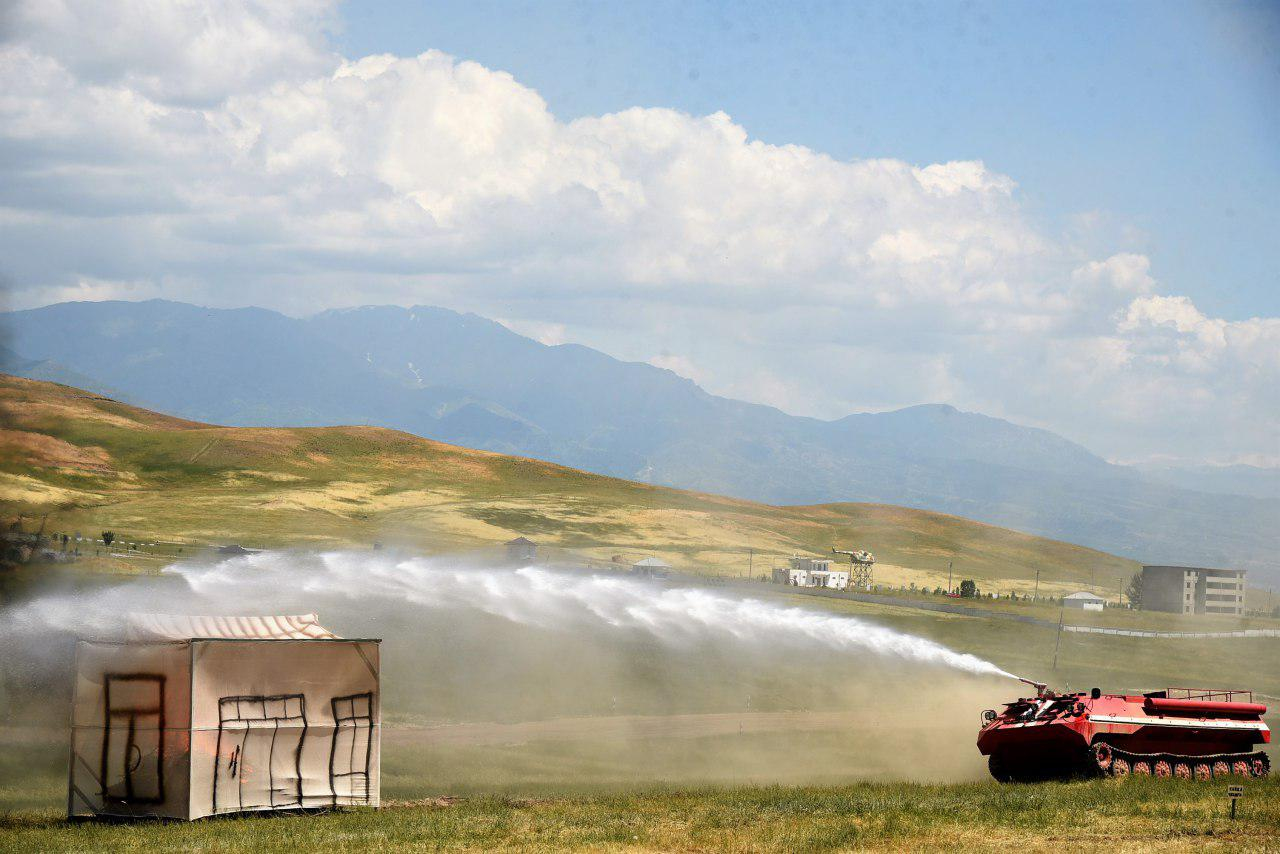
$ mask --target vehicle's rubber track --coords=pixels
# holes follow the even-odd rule
[[[1100,741],[1093,746],[1092,755],[1095,768],[1100,775],[1113,777],[1140,776],[1173,777],[1202,780],[1231,776],[1238,777],[1264,777],[1270,773],[1270,761],[1266,752],[1213,754],[1196,756],[1166,753],[1145,754],[1127,751]]]

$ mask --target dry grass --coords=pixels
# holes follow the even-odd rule
[[[880,556],[884,582],[936,585],[944,579],[948,560],[956,563],[957,576],[1028,585],[1039,568],[1045,589],[1072,590],[1092,573],[1130,574],[1137,564],[1109,555],[940,514],[879,505],[851,504],[778,508],[724,497],[656,487],[593,475],[542,462],[459,448],[385,429],[366,427],[286,429],[213,427],[151,413],[62,386],[0,377],[0,411],[9,428],[0,432],[0,472],[8,474],[5,496],[11,513],[49,513],[55,530],[116,530],[134,538],[220,543],[233,539],[260,546],[307,544],[360,547],[382,539],[430,552],[500,542],[519,534],[600,560],[656,554],[687,571],[728,575],[760,574],[793,552],[826,552],[833,543],[870,547]]]

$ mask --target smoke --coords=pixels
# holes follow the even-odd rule
[[[521,784],[628,784],[654,780],[796,782],[870,776],[952,779],[982,773],[972,737],[976,711],[1000,698],[1011,675],[989,661],[872,622],[697,586],[651,583],[619,575],[559,571],[537,566],[494,568],[455,558],[352,552],[267,552],[222,560],[178,562],[157,575],[93,591],[43,595],[0,614],[0,640],[11,682],[41,685],[48,694],[64,680],[70,636],[115,636],[130,612],[209,614],[319,613],[323,624],[348,637],[382,637],[387,781],[405,791],[502,791]]]

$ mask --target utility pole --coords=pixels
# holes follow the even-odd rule
[[[1038,601],[1038,589],[1041,571],[1038,569],[1036,570],[1035,587],[1035,591],[1033,595],[1033,603]]]
[[[952,587],[952,573],[953,561],[949,561],[948,566],[948,578],[947,593],[950,594],[953,592]]]
[[[753,548],[749,548],[749,565],[748,578],[749,580],[754,578],[753,571]]]
[[[1055,649],[1052,669],[1056,671],[1056,667],[1059,653],[1063,622],[1064,609],[1060,611],[1060,616],[1055,643]]]

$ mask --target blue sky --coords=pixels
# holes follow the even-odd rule
[[[824,4],[373,2],[330,0],[9,0],[0,30],[0,295],[14,308],[74,300],[167,298],[216,307],[257,305],[297,315],[361,304],[436,305],[490,317],[547,344],[576,343],[675,371],[714,393],[822,418],[938,402],[1054,430],[1111,459],[1280,464],[1280,112],[1280,3],[830,3]]]
[[[1067,232],[1102,254],[1128,247],[1150,255],[1153,276],[1209,314],[1234,319],[1280,313],[1280,56],[1280,3],[770,3],[646,2],[642,3],[506,2],[422,3],[403,0],[364,0],[345,4],[337,40],[348,57],[384,52],[410,56],[432,47],[510,73],[544,97],[553,113],[564,120],[638,106],[669,106],[698,115],[724,110],[756,138],[776,144],[799,143],[841,158],[893,157],[919,164],[975,158],[1017,181],[1024,204],[1052,232]],[[1081,230],[1080,214],[1102,226]]]

